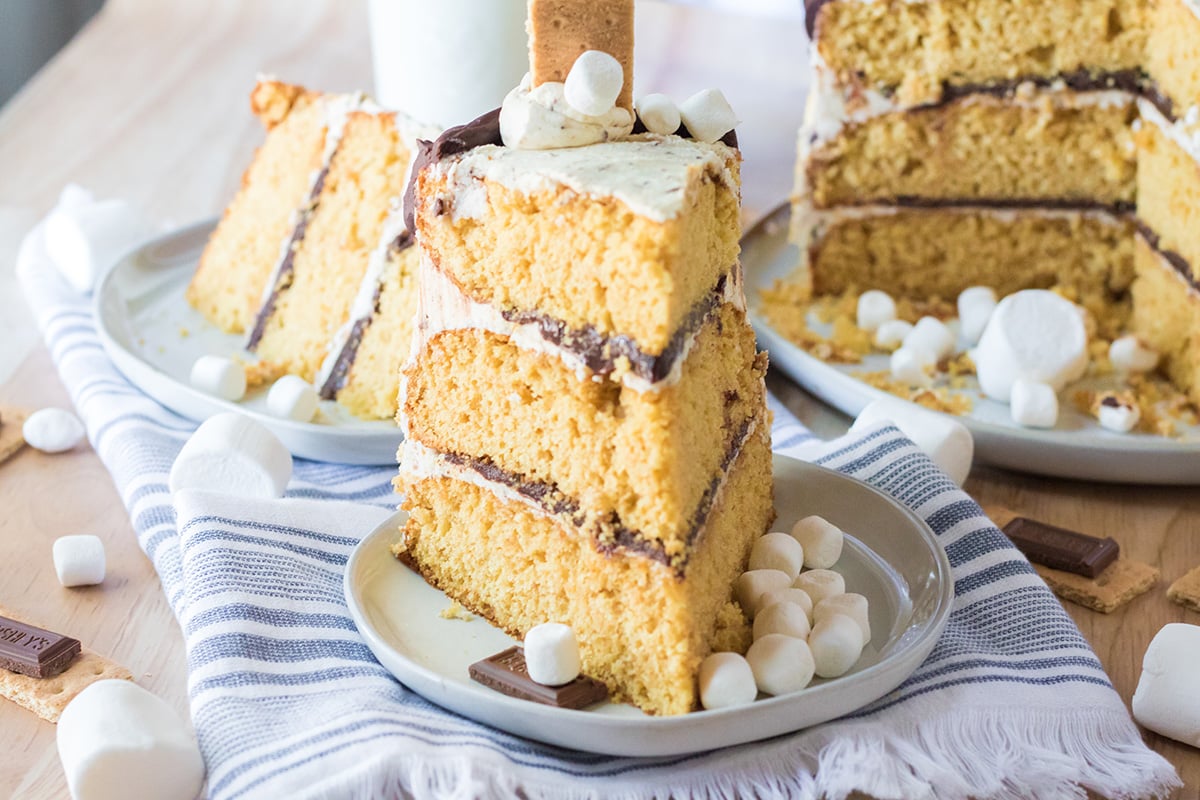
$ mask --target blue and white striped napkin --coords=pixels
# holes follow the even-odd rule
[[[855,789],[880,798],[1083,798],[1086,788],[1111,798],[1160,796],[1179,783],[1170,765],[1146,746],[1086,641],[1028,564],[963,492],[893,427],[879,427],[814,448],[811,435],[776,403],[774,440],[779,453],[803,449],[805,457],[888,491],[927,520],[948,552],[957,592],[949,627],[927,662],[897,690],[847,718],[760,743],[694,755],[649,759],[618,758],[568,751],[513,737],[439,709],[396,682],[375,660],[353,626],[342,598],[342,570],[350,550],[393,509],[392,470],[300,461],[283,501],[249,501],[200,492],[181,493],[173,506],[166,481],[171,462],[195,424],[161,408],[129,384],[107,358],[96,335],[89,303],[63,284],[34,242],[23,248],[18,269],[22,284],[64,382],[86,423],[91,443],[109,470],[185,635],[192,716],[208,766],[208,792],[212,798],[473,797],[576,798],[842,798]]]

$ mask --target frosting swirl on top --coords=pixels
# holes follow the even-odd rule
[[[602,115],[592,116],[573,108],[565,96],[565,84],[558,82],[547,82],[533,88],[531,76],[526,74],[520,85],[507,94],[502,107],[499,120],[501,139],[506,146],[524,149],[545,149],[583,146],[622,138],[632,133],[634,122],[633,115],[625,108],[616,105]]]

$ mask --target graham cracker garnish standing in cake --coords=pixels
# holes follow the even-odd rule
[[[1200,566],[1197,566],[1171,584],[1167,592],[1168,599],[1177,604],[1194,611],[1200,612]]]
[[[29,411],[12,406],[0,405],[0,464],[19,451],[26,443],[21,430]]]
[[[530,0],[528,21],[531,76],[533,87],[548,82],[564,82],[576,60],[583,53],[590,50],[602,51],[611,55],[622,65],[624,82],[616,104],[632,112],[634,17],[634,0]]]

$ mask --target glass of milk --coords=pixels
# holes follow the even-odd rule
[[[400,110],[422,122],[444,128],[464,123],[497,107],[528,70],[528,58],[526,24],[528,0],[368,0],[376,100],[385,107]]]

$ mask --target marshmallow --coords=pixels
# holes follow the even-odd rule
[[[677,106],[667,95],[655,93],[647,95],[638,100],[635,105],[638,117],[649,132],[662,135],[669,135],[677,131],[681,123],[681,117]]]
[[[1154,350],[1143,343],[1137,336],[1127,335],[1114,340],[1110,345],[1109,352],[1109,359],[1115,371],[1124,373],[1139,372],[1146,372],[1155,368],[1159,360],[1159,354]]]
[[[315,388],[309,383],[296,375],[286,375],[275,382],[268,393],[267,402],[268,411],[275,416],[302,422],[309,422],[317,412],[318,398]]]
[[[748,618],[753,619],[759,609],[763,607],[762,600],[764,593],[777,589],[789,588],[793,580],[786,572],[772,569],[758,569],[748,571],[739,576],[735,584],[735,597]]]
[[[711,143],[717,141],[736,127],[739,121],[723,94],[718,89],[705,89],[693,95],[679,105],[681,119],[691,136],[698,141]]]
[[[814,658],[809,646],[804,640],[779,634],[769,634],[755,641],[747,651],[746,660],[750,665],[757,688],[764,693],[778,696],[802,690],[811,682],[814,672]]]
[[[1019,378],[1013,382],[1009,401],[1012,420],[1025,427],[1042,428],[1053,428],[1057,423],[1059,408],[1057,395],[1054,388],[1048,384],[1023,378]]]
[[[793,584],[794,588],[799,588],[808,594],[815,606],[828,597],[845,593],[845,583],[842,575],[829,569],[815,569],[801,574]]]
[[[811,624],[806,610],[801,606],[792,602],[784,601],[764,606],[755,618],[753,625],[753,639],[757,640],[771,634],[779,634],[806,640],[811,628]]]
[[[80,293],[90,293],[103,273],[122,255],[153,233],[153,227],[122,200],[93,201],[76,187],[74,191],[64,191],[58,205],[46,219],[44,229],[45,248],[49,259],[72,287]]]
[[[1107,429],[1122,433],[1130,432],[1140,421],[1141,412],[1138,406],[1125,402],[1114,396],[1105,396],[1098,404],[1097,417],[1100,425]]]
[[[22,436],[29,445],[40,451],[47,453],[58,453],[72,449],[82,441],[86,432],[82,422],[71,412],[57,408],[45,408],[35,412],[26,419],[22,427]]]
[[[528,675],[534,681],[543,685],[558,686],[571,682],[579,676],[581,669],[580,652],[574,631],[570,626],[558,623],[544,623],[535,626],[529,630],[524,639],[524,654]]]
[[[106,558],[103,543],[96,535],[70,535],[56,539],[52,547],[53,562],[58,579],[64,587],[73,587],[95,585],[103,582],[106,571]]]
[[[816,675],[826,678],[839,677],[847,672],[860,658],[864,644],[862,630],[855,620],[842,614],[833,614],[816,623],[811,632],[808,640],[815,666]]]
[[[860,413],[851,427],[852,432],[883,421],[890,421],[942,468],[956,484],[961,486],[970,472],[974,450],[973,437],[964,424],[948,415],[936,412],[912,403],[889,397],[870,402]]]
[[[65,707],[57,726],[57,746],[71,796],[77,800],[123,800],[134,797],[150,800],[192,800],[199,795],[204,779],[205,766],[197,744],[187,726],[166,702],[130,681],[120,680],[102,680],[88,686]]]
[[[875,332],[874,344],[881,349],[891,349],[900,347],[905,339],[914,328],[912,324],[904,320],[895,319],[881,324]]]
[[[870,641],[871,637],[869,618],[869,605],[866,597],[856,593],[844,593],[824,598],[814,609],[813,614],[814,622],[819,623],[836,614],[841,614],[854,620],[859,626],[861,630],[864,644]]]
[[[633,116],[626,108],[614,107],[601,116],[586,115],[571,107],[565,97],[564,83],[547,81],[534,88],[528,73],[519,86],[513,89],[504,99],[499,120],[502,142],[509,147],[523,149],[547,149],[582,146],[625,137],[633,130]]]
[[[780,589],[775,589],[765,592],[760,599],[760,607],[764,608],[781,602],[793,603],[801,607],[804,611],[811,625],[813,610],[813,602],[810,596],[804,590],[790,586]]]
[[[1200,682],[1196,678],[1196,666],[1200,661],[1200,626],[1182,623],[1171,623],[1162,627],[1150,643],[1144,656],[1141,676],[1132,698],[1132,712],[1135,719],[1146,728],[1194,747],[1200,747]]]
[[[958,296],[957,306],[962,336],[970,346],[977,344],[997,305],[997,298],[994,290],[985,286],[974,286],[965,290]]]
[[[841,556],[844,540],[844,535],[841,529],[819,516],[811,515],[796,522],[792,529],[791,534],[802,547],[804,556],[804,566],[810,569],[826,569],[833,566]]]
[[[172,493],[187,488],[205,489],[238,496],[272,498],[282,496],[292,473],[292,458],[287,449],[275,435],[258,423],[240,413],[228,412],[212,416],[196,430],[184,445],[172,466],[169,478],[169,488]]]
[[[753,702],[757,695],[757,689],[753,672],[747,660],[739,654],[730,652],[722,652],[709,655],[701,664],[698,679],[701,704],[706,709],[716,709],[743,705]]]
[[[916,349],[903,345],[892,353],[890,361],[890,369],[892,377],[896,380],[912,386],[927,386],[933,382],[931,373],[937,362],[937,357],[932,351],[921,349]]]
[[[213,355],[205,355],[197,359],[193,364],[190,375],[190,382],[193,387],[209,394],[234,402],[241,400],[245,396],[247,382],[244,367],[239,363],[224,357]]]
[[[947,357],[954,352],[956,340],[954,332],[942,321],[932,316],[925,316],[920,319],[905,338],[902,347],[916,351],[929,351],[935,356],[935,360]]]
[[[870,290],[860,295],[857,302],[856,317],[856,323],[859,328],[874,333],[882,324],[896,320],[896,303],[887,293],[877,290]]]
[[[580,113],[590,116],[601,116],[613,109],[624,85],[624,73],[621,63],[606,51],[588,50],[579,55],[569,71],[564,83],[564,96],[568,104]]]
[[[754,543],[749,560],[749,570],[767,569],[783,571],[788,574],[790,581],[795,579],[804,564],[805,557],[803,548],[797,539],[786,533],[772,532],[761,537]]]
[[[1014,381],[1023,378],[1048,384],[1057,392],[1069,382],[1082,376],[1088,364],[1088,338],[1083,315],[1078,306],[1047,290],[1023,290],[1004,298],[997,306],[972,354],[981,388],[986,395],[1001,402],[1009,402]]]

